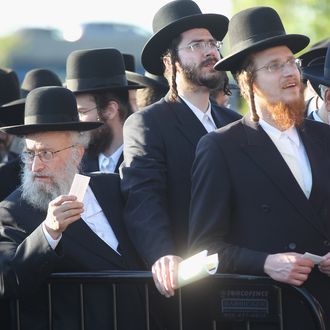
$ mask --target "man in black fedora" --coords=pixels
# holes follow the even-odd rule
[[[79,116],[81,121],[91,120],[105,123],[100,128],[92,132],[90,143],[83,161],[83,170],[86,172],[93,172],[97,171],[109,173],[117,173],[120,165],[123,159],[122,153],[123,147],[123,125],[126,119],[132,112],[129,101],[129,91],[145,87],[137,84],[129,84],[126,77],[123,56],[120,51],[114,48],[101,48],[97,49],[77,50],[70,53],[67,59],[66,66],[66,85],[75,95],[77,100]]]
[[[323,101],[319,108],[310,114],[309,118],[322,122],[329,125],[330,123],[330,46],[324,50],[326,50],[325,55],[323,59],[323,63],[317,64],[303,68],[303,74],[304,78],[309,80],[312,84],[318,88],[320,96]]]
[[[314,69],[310,67],[317,67],[324,66],[326,53],[329,45],[330,45],[330,38],[321,41],[315,44],[306,52],[299,56],[302,62],[302,75],[306,86],[305,90],[306,108],[306,116],[310,119],[325,122],[318,114],[318,110],[322,107],[323,100],[319,86],[319,84],[308,78],[304,73],[306,68],[307,72]]]
[[[275,10],[269,7],[253,7],[236,13],[230,21],[228,32],[231,52],[215,65],[216,70],[229,70],[234,74],[243,95],[249,106],[249,113],[242,119],[202,138],[197,147],[192,173],[192,197],[189,227],[189,244],[191,253],[204,249],[219,253],[220,272],[271,276],[274,280],[306,288],[323,306],[328,323],[330,314],[329,301],[330,284],[329,273],[330,228],[329,223],[330,188],[330,131],[327,125],[304,119],[305,106],[299,64],[293,55],[308,46],[309,38],[299,34],[286,34],[280,18]],[[285,329],[313,329],[308,313],[300,312],[301,304],[283,297]],[[306,252],[322,256],[323,260],[318,268],[312,259],[303,257]]]
[[[125,230],[122,219],[122,209],[123,205],[120,191],[119,176],[115,174],[96,174],[92,176],[82,201],[78,201],[76,196],[68,195],[75,174],[79,172],[79,165],[84,153],[89,137],[87,132],[100,126],[100,122],[79,122],[76,99],[72,92],[63,87],[39,87],[30,92],[26,99],[24,124],[5,127],[1,128],[7,133],[24,136],[25,148],[21,156],[24,164],[22,186],[0,203],[0,296],[14,300],[19,298],[20,329],[49,329],[47,293],[47,279],[52,272],[73,272],[139,269],[139,260]],[[112,286],[101,286],[96,284],[84,285],[84,318],[80,315],[79,290],[77,285],[57,284],[52,290],[52,329],[114,329],[117,323],[119,329],[145,329],[144,322],[143,304],[137,287],[122,285],[116,287],[117,316],[116,323],[112,312],[114,300]]]
[[[6,125],[10,125],[18,121],[22,121],[23,118],[24,106],[19,104],[17,105],[9,106],[12,102],[20,97],[20,88],[18,76],[14,70],[7,68],[0,68],[0,127]],[[3,132],[0,132],[0,165],[5,164],[17,158],[19,151],[19,139],[12,136]]]
[[[62,82],[55,72],[44,68],[36,68],[28,71],[24,76],[21,86],[19,86],[18,78],[13,87],[16,91],[15,96],[10,99],[10,102],[7,102],[0,107],[0,122],[5,126],[23,124],[24,120],[24,110],[26,95],[32,90],[38,87],[47,86],[62,86]],[[20,185],[21,181],[20,175],[22,164],[20,157],[18,157],[21,151],[23,143],[19,137],[4,132],[0,132],[0,135],[3,134],[10,140],[10,144],[11,156],[5,164],[0,165],[0,180],[1,184],[0,195],[0,202]],[[1,92],[2,93],[10,87],[9,83],[6,89]]]
[[[228,109],[211,106],[209,99],[210,90],[217,86],[221,74],[212,68],[220,58],[220,44],[227,31],[228,18],[219,14],[203,14],[195,2],[188,0],[176,0],[168,3],[159,9],[153,20],[153,35],[145,45],[142,54],[142,63],[146,71],[156,75],[164,75],[169,85],[169,92],[164,98],[129,117],[124,126],[124,161],[122,169],[122,191],[126,199],[125,222],[136,247],[145,262],[148,269],[152,269],[155,284],[160,293],[167,297],[173,296],[177,285],[176,281],[177,265],[187,254],[187,236],[190,195],[190,172],[198,140],[206,133],[240,118],[240,115]]]

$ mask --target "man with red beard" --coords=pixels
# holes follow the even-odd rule
[[[219,254],[220,272],[271,276],[274,280],[298,286],[303,286],[313,294],[323,306],[328,322],[330,318],[329,297],[330,288],[329,271],[330,228],[329,223],[330,188],[330,132],[328,126],[304,119],[304,102],[299,64],[293,55],[309,45],[309,37],[297,34],[286,34],[280,18],[275,10],[269,7],[254,7],[242,11],[233,16],[229,24],[230,54],[219,61],[214,67],[218,70],[229,70],[234,74],[250,110],[242,120],[209,134],[201,139],[197,147],[192,173],[192,196],[189,226],[189,246],[192,253],[205,249]],[[313,329],[307,313],[301,312],[294,302],[283,298],[284,312],[290,304],[291,312],[285,314],[284,329]],[[311,259],[302,257],[305,251],[325,257],[318,268]]]
[[[190,0],[176,0],[168,3],[159,9],[153,20],[154,35],[148,40],[142,52],[142,64],[147,72],[158,75],[164,75],[168,81],[170,89],[164,98],[129,117],[124,124],[124,160],[122,168],[122,190],[126,199],[125,222],[136,247],[146,264],[147,269],[152,269],[155,284],[160,293],[167,297],[172,297],[177,286],[176,280],[177,265],[187,254],[188,217],[190,198],[190,172],[198,140],[208,132],[239,119],[240,115],[228,109],[212,105],[209,98],[211,90],[218,86],[221,73],[213,69],[214,64],[220,59],[220,49],[221,41],[227,32],[228,18],[219,14],[203,14],[197,4]]]
[[[50,274],[56,272],[86,272],[112,270],[138,270],[140,262],[123,225],[122,216],[123,203],[120,190],[120,179],[118,174],[99,173],[91,176],[83,201],[78,201],[76,196],[68,195],[75,174],[79,172],[80,162],[90,135],[85,132],[101,126],[99,122],[79,122],[76,99],[72,92],[63,87],[40,87],[31,91],[26,97],[24,124],[3,127],[4,132],[25,137],[25,148],[21,155],[24,166],[22,181],[22,186],[0,203],[0,297],[10,298],[14,306],[19,298],[20,330],[45,330],[49,328],[47,293],[49,289],[47,285]],[[88,329],[114,329],[118,323],[118,329],[145,329],[143,303],[138,286],[120,285],[116,288],[116,320],[112,312],[114,302],[112,286],[94,285],[84,286],[84,326]],[[60,284],[52,287],[52,329],[68,330],[81,329],[81,318],[78,295],[77,285]]]

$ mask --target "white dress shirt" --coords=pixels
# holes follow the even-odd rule
[[[117,253],[120,254],[118,251],[118,241],[113,231],[109,222],[105,216],[93,192],[89,186],[88,186],[83,202],[85,211],[81,215],[81,217],[94,233],[98,236]],[[45,227],[43,222],[42,228],[47,240],[52,248],[55,249],[59,242],[62,237],[62,234],[56,241],[50,236]]]
[[[207,111],[205,112],[202,111],[195,106],[191,103],[181,96],[180,96],[204,126],[207,132],[209,132],[213,131],[217,128],[211,114],[211,103],[209,102]]]
[[[259,123],[272,140],[286,162],[295,178],[298,183],[303,191],[306,197],[309,198],[311,192],[312,186],[312,176],[310,164],[305,148],[303,144],[295,127],[291,127],[285,131],[281,131],[272,126],[268,123],[261,119]]]
[[[123,151],[123,145],[121,145],[112,155],[108,156],[107,156],[102,153],[99,154],[98,159],[100,172],[107,173],[114,173],[118,162],[121,155]]]

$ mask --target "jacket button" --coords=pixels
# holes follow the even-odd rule
[[[261,206],[262,210],[266,213],[270,212],[270,206],[266,204],[262,204]]]
[[[292,244],[291,242],[288,246],[290,250],[295,250],[296,248],[296,244],[292,242]]]

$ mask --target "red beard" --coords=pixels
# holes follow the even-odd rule
[[[295,100],[290,102],[284,103],[283,102],[277,103],[268,102],[265,98],[263,101],[263,108],[267,109],[270,117],[276,125],[280,130],[285,130],[293,126],[297,127],[301,125],[305,116],[305,102],[303,94],[303,87],[301,90],[299,97]]]

